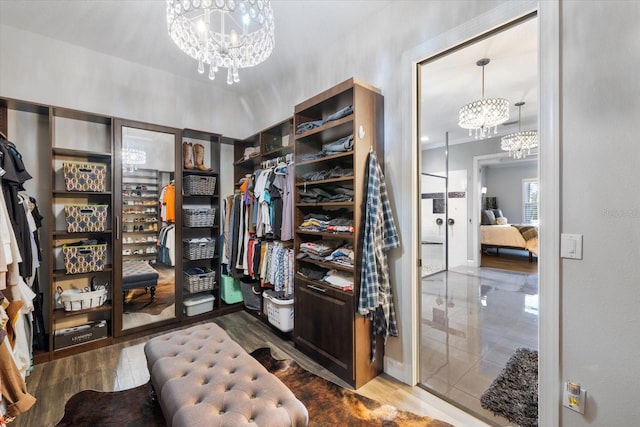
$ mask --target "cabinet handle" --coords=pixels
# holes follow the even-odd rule
[[[120,240],[120,216],[116,216],[116,240]]]
[[[321,288],[314,285],[308,284],[307,287],[317,291],[319,292],[326,293],[326,289]]]

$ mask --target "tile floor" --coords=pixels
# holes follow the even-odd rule
[[[480,406],[480,397],[498,375],[518,347],[538,349],[538,274],[517,273],[487,268],[457,268],[422,278],[422,318],[420,372],[421,385],[488,422],[500,426],[510,425],[506,419],[495,416]]]

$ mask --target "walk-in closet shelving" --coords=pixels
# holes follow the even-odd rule
[[[295,224],[296,228],[294,246],[296,252],[295,271],[295,324],[293,335],[296,346],[356,388],[360,387],[378,374],[382,368],[382,345],[378,345],[375,361],[371,362],[371,340],[370,321],[357,313],[357,297],[359,293],[361,261],[361,228],[367,160],[370,150],[376,150],[382,157],[383,143],[383,98],[379,90],[355,79],[349,79],[295,106],[294,123],[296,193],[295,200]],[[348,248],[354,252],[352,265],[338,264],[323,259],[301,258],[302,246]],[[346,283],[338,288],[327,281],[325,275],[332,271],[339,271]],[[326,223],[314,229],[313,216],[322,216]],[[352,194],[350,200],[343,194]]]

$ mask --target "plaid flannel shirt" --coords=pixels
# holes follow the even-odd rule
[[[399,240],[393,218],[382,171],[377,161],[377,156],[372,152],[369,156],[369,162],[367,186],[367,198],[365,212],[365,226],[363,240],[362,266],[360,292],[358,303],[358,312],[362,315],[369,317],[372,321],[371,360],[375,358],[377,335],[383,336],[385,341],[389,335],[398,336],[397,323],[390,281],[386,251],[399,246]]]

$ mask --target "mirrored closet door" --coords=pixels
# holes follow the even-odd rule
[[[180,183],[179,155],[175,152],[180,136],[180,130],[126,121],[115,121],[115,169],[114,173],[116,193],[114,199],[117,207],[116,228],[116,248],[114,256],[115,281],[114,296],[116,310],[115,335],[123,335],[177,320],[180,314],[176,307],[181,300],[181,287],[176,285],[180,280],[181,263],[180,232],[180,215],[175,214],[181,211]]]

